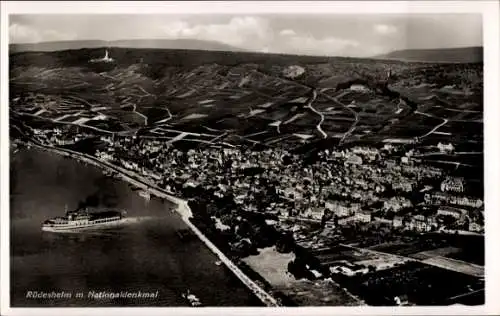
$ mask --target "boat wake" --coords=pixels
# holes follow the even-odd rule
[[[155,217],[151,216],[141,216],[137,217],[131,217],[123,218],[123,224],[129,225],[130,224],[143,223],[141,222],[149,221],[155,219]]]

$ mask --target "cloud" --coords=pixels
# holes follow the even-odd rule
[[[390,50],[382,46],[378,45],[372,45],[374,46],[369,46],[366,50],[367,57],[368,56],[374,56],[384,54],[389,52]]]
[[[9,41],[12,43],[33,43],[47,41],[73,40],[77,37],[75,33],[62,32],[50,29],[42,29],[36,28],[26,25],[15,23],[9,26]]]
[[[288,39],[287,40],[286,44],[292,53],[303,54],[316,54],[332,56],[335,55],[342,54],[355,48],[361,45],[360,43],[354,40],[333,37],[329,37],[318,39],[312,36],[293,36]]]
[[[162,26],[165,37],[173,38],[189,38],[193,39],[217,41],[232,45],[244,47],[266,43],[273,34],[266,19],[255,17],[247,16],[245,17],[233,17],[228,23],[212,24],[190,24],[184,21],[173,21]]]
[[[296,35],[295,31],[294,31],[290,29],[285,29],[281,31],[280,30],[280,35],[283,36],[294,36]]]
[[[393,34],[397,32],[397,28],[395,26],[384,24],[376,24],[374,27],[374,31],[377,33],[384,35],[388,35]]]

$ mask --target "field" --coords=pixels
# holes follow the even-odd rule
[[[446,255],[455,253],[460,252],[461,248],[451,247],[442,247],[444,248],[439,248],[432,250],[419,252],[411,255],[412,258],[420,259],[423,260],[431,258],[438,256],[446,256]]]
[[[338,262],[344,261],[348,261],[352,262],[372,259],[377,256],[375,254],[366,252],[342,246],[338,246],[322,250],[317,250],[312,253],[323,265],[329,265]]]
[[[243,261],[249,265],[254,270],[267,280],[272,286],[278,289],[290,287],[301,281],[295,279],[294,277],[287,272],[288,263],[296,257],[293,253],[285,254],[279,253],[272,248],[266,248],[260,250],[258,255],[244,258]]]
[[[452,235],[444,236],[437,234],[429,234],[422,238],[418,238],[414,240],[388,243],[381,244],[369,247],[368,249],[423,260],[439,256],[459,260],[476,265],[484,266],[484,238],[481,236],[454,236]]]
[[[441,305],[448,304],[454,300],[458,296],[463,297],[481,291],[484,287],[484,282],[471,276],[415,262],[410,262],[398,267],[364,275],[356,276],[339,281],[344,285],[354,294],[358,295],[370,305],[388,305],[395,304],[394,297],[407,297],[409,303],[419,305]],[[476,298],[475,303],[479,303],[484,302],[484,291],[481,295]]]
[[[288,263],[296,257],[293,253],[287,254],[279,253],[272,248],[266,248],[260,250],[258,255],[246,257],[242,260],[259,274],[275,289],[283,293],[289,297],[300,306],[343,306],[358,305],[358,302],[350,296],[343,290],[335,284],[327,281],[319,281],[315,282],[307,280],[296,280],[288,271]]]
[[[421,261],[427,264],[442,268],[459,272],[480,278],[484,278],[484,267],[469,263],[439,256],[434,257],[430,258]]]
[[[382,244],[369,247],[369,249],[384,252],[395,254],[395,255],[406,256],[418,253],[421,253],[427,250],[431,250],[435,249],[435,245],[424,245],[417,242],[402,242],[400,243]]]
[[[417,144],[424,143],[451,142],[466,149],[474,142],[482,143],[482,64],[433,64],[346,58],[336,58],[240,53],[142,49],[110,48],[110,54],[117,62],[107,65],[92,65],[87,61],[103,53],[103,49],[94,48],[70,51],[13,53],[10,57],[10,110],[21,117],[26,124],[33,125],[45,122],[76,126],[88,133],[126,135],[132,133],[169,140],[175,145],[194,142],[196,146],[217,146],[224,144],[269,147],[301,148],[306,145],[330,141],[334,144],[357,141],[381,142],[388,139],[403,139]],[[305,68],[305,74],[297,78],[288,78],[285,71],[291,64]],[[472,165],[466,156],[438,158]],[[386,74],[389,68],[394,75],[384,84]],[[353,84],[361,85],[362,89],[355,89]],[[194,135],[207,133],[210,137]],[[189,139],[184,133],[193,133]]]
[[[390,268],[396,265],[402,264],[409,260],[389,253],[376,252],[360,248],[356,248],[339,245],[332,248],[315,250],[311,253],[319,260],[322,266],[329,267],[338,265],[351,264],[357,265],[365,268],[369,267],[373,267],[377,270],[380,270]]]

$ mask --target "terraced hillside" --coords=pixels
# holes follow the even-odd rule
[[[105,48],[66,51],[14,53],[10,57],[10,109],[12,126],[19,128],[23,126],[42,127],[58,125],[65,128],[75,128],[97,134],[136,135],[162,139],[176,145],[184,143],[205,146],[243,146],[305,148],[322,144],[334,145],[360,141],[409,143],[426,145],[441,142],[453,142],[459,151],[482,151],[482,64],[437,64],[355,59],[225,52],[108,48],[114,62],[102,64],[89,63],[89,60],[103,55]]]

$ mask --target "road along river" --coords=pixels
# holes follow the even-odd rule
[[[186,219],[190,212],[182,200],[172,197],[168,200],[153,198],[148,202],[142,198],[125,182],[105,176],[93,166],[85,165],[74,159],[64,159],[62,155],[71,156],[87,163],[104,167],[97,161],[56,148],[44,147],[46,151],[21,149],[11,157],[11,213],[10,234],[11,254],[10,265],[11,303],[12,307],[66,306],[187,306],[181,294],[189,289],[198,296],[205,306],[262,306],[263,302],[255,296],[256,289],[248,290],[252,282],[242,283],[243,276],[226,261],[226,265],[216,265],[215,261],[228,259],[215,252],[216,248],[207,248],[211,241],[203,240],[204,244],[197,239],[181,240],[177,234],[179,230],[190,228],[202,239],[202,234]],[[47,218],[62,215],[66,204],[70,210],[97,191],[105,203],[127,211],[127,217],[137,220],[122,229],[84,234],[53,234],[40,231],[40,223]],[[86,295],[92,291],[118,291],[158,293],[155,298],[142,299],[76,298],[77,292]],[[71,298],[39,298],[27,297],[28,291],[50,292],[64,291],[72,294]],[[126,180],[146,189],[146,184],[128,175],[121,175]],[[169,212],[175,206],[182,216]],[[151,190],[152,194],[167,196],[158,190]]]

